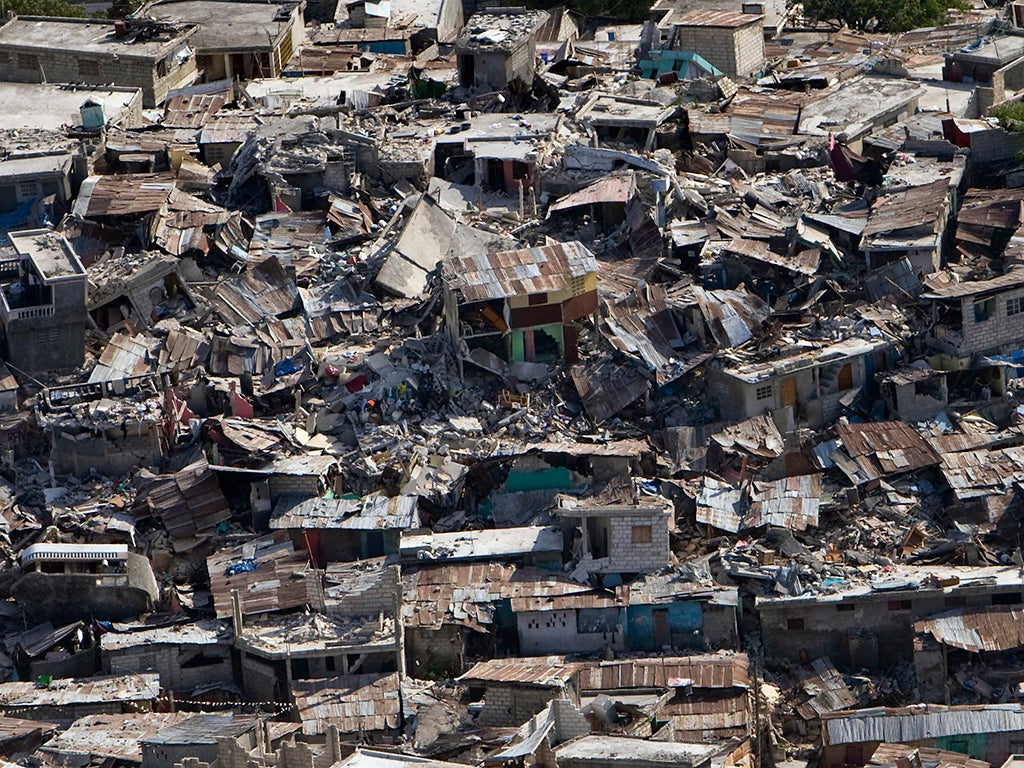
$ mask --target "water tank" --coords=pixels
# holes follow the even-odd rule
[[[89,99],[82,104],[80,108],[80,115],[83,127],[89,129],[102,128],[106,122],[104,108],[102,102],[93,99]]]

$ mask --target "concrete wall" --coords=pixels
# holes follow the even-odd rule
[[[610,518],[609,554],[609,567],[612,572],[631,572],[644,573],[656,571],[668,565],[670,553],[669,548],[669,536],[667,514],[654,515],[644,514],[630,515],[615,515]],[[634,541],[634,533],[640,533],[641,529],[650,529],[650,540],[646,542],[642,540]]]
[[[619,608],[605,608],[583,613],[582,621],[578,609],[551,611],[530,611],[517,614],[517,623],[520,655],[529,656],[564,653],[569,648],[575,653],[592,653],[606,648],[621,649],[623,645],[621,628],[622,620]],[[602,628],[609,631],[588,631]]]
[[[668,648],[672,650],[699,649],[704,647],[702,605],[698,602],[672,602],[666,604],[630,605],[627,610],[627,631],[629,648],[633,650],[655,652]],[[664,623],[666,634],[659,638],[659,621],[654,614],[658,612],[664,612]]]
[[[734,28],[679,25],[675,28],[675,50],[697,52],[710,63],[730,77],[744,77],[759,71],[765,64],[763,21]]]
[[[161,644],[150,645],[103,651],[103,670],[111,674],[122,674],[155,672],[159,674],[161,688],[179,692],[190,692],[201,685],[213,683],[234,683],[234,675],[230,645],[210,645],[206,646]]]
[[[91,469],[112,476],[124,475],[139,467],[149,467],[155,465],[164,454],[157,424],[134,424],[128,423],[123,431],[119,428],[110,428],[97,434],[90,432],[71,434],[62,432],[53,434],[51,456],[57,472],[79,474],[85,474]]]
[[[386,616],[395,617],[401,594],[399,567],[395,564],[384,568],[381,573],[380,580],[361,591],[355,591],[342,595],[335,593],[333,597],[329,597],[326,604],[326,613],[333,618],[342,619],[350,617],[368,617],[377,616],[382,613]]]
[[[972,354],[1020,349],[1024,342],[1024,311],[1014,315],[1007,315],[1007,303],[1012,300],[1018,300],[1024,310],[1024,286],[1015,289],[984,297],[965,297],[961,302],[963,343],[960,351],[964,354]],[[987,320],[975,321],[975,302],[979,303],[992,300],[993,311]]]
[[[126,578],[119,583],[111,583],[114,577],[102,577],[96,574],[50,574],[30,572],[12,585],[11,594],[34,620],[67,621],[78,619],[116,620],[136,617],[152,608],[153,601],[148,591],[128,584]],[[96,583],[105,578],[108,583]]]
[[[537,688],[513,684],[509,685],[492,684],[486,687],[485,702],[477,721],[481,727],[518,727],[542,710],[555,698],[566,698],[578,706],[578,696],[571,689]]]
[[[702,603],[703,623],[703,635],[706,646],[712,649],[739,649],[738,620],[736,606]]]
[[[422,679],[435,679],[441,677],[456,677],[464,672],[465,649],[464,628],[458,625],[447,624],[437,629],[410,627],[405,629],[406,664],[410,675]]]
[[[191,83],[197,75],[195,56],[190,56],[183,62],[179,62],[173,52],[163,58],[164,75],[158,75],[158,58],[136,58],[107,56],[103,54],[54,49],[43,51],[37,48],[19,46],[15,43],[0,43],[0,78],[13,82],[64,82],[137,87],[142,89],[143,103],[146,108],[156,107],[166,99],[168,91]]]
[[[911,658],[913,650],[913,622],[959,606],[974,607],[991,605],[993,593],[1022,593],[1019,586],[977,588],[971,591],[961,590],[949,596],[940,591],[879,593],[835,602],[808,600],[769,602],[760,601],[757,606],[767,656],[797,661],[804,655],[811,659],[827,655],[839,666],[850,664],[851,656],[847,633],[853,630],[870,632],[877,638],[879,663],[884,666]]]
[[[23,318],[13,318],[4,324],[7,359],[16,367],[27,372],[47,371],[80,366],[84,361],[84,349],[86,314],[86,282],[84,277],[80,280],[58,282],[52,286],[53,314]]]
[[[441,41],[453,40],[459,33],[464,25],[463,3],[459,0],[442,0],[437,20],[437,38]]]

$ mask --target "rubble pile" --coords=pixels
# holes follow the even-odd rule
[[[1024,750],[1024,544],[1020,541],[1024,479],[1023,133],[1013,118],[1024,45],[1019,5],[953,10],[946,24],[892,35],[832,28],[771,4],[656,1],[642,24],[555,8],[469,7],[448,0],[285,4],[224,0],[155,0],[121,21],[12,16],[0,28],[0,709],[0,754],[12,765],[140,765],[144,768],[388,768],[397,762],[554,768],[759,766],[1014,768]]]

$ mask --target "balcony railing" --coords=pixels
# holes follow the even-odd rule
[[[55,309],[53,304],[46,304],[15,308],[10,307],[6,293],[0,289],[0,315],[2,315],[5,324],[15,321],[25,320],[42,317],[49,317],[55,315]]]

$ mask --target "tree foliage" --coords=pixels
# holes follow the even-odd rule
[[[64,0],[0,0],[0,18],[6,18],[7,12],[11,11],[20,16],[41,16],[78,18],[86,16],[86,11],[83,5],[71,3]]]
[[[144,5],[147,0],[112,0],[109,10],[96,12],[92,15],[97,18],[118,19],[122,19],[136,11]]]
[[[998,119],[1000,127],[1010,131],[1019,132],[1024,132],[1024,102],[1020,101],[1011,101],[998,105],[990,110],[990,115]]]
[[[965,0],[804,0],[803,5],[804,16],[811,19],[828,22],[858,30],[868,30],[887,33],[902,32],[917,28],[941,25],[946,19],[950,10],[965,10],[969,7]]]

